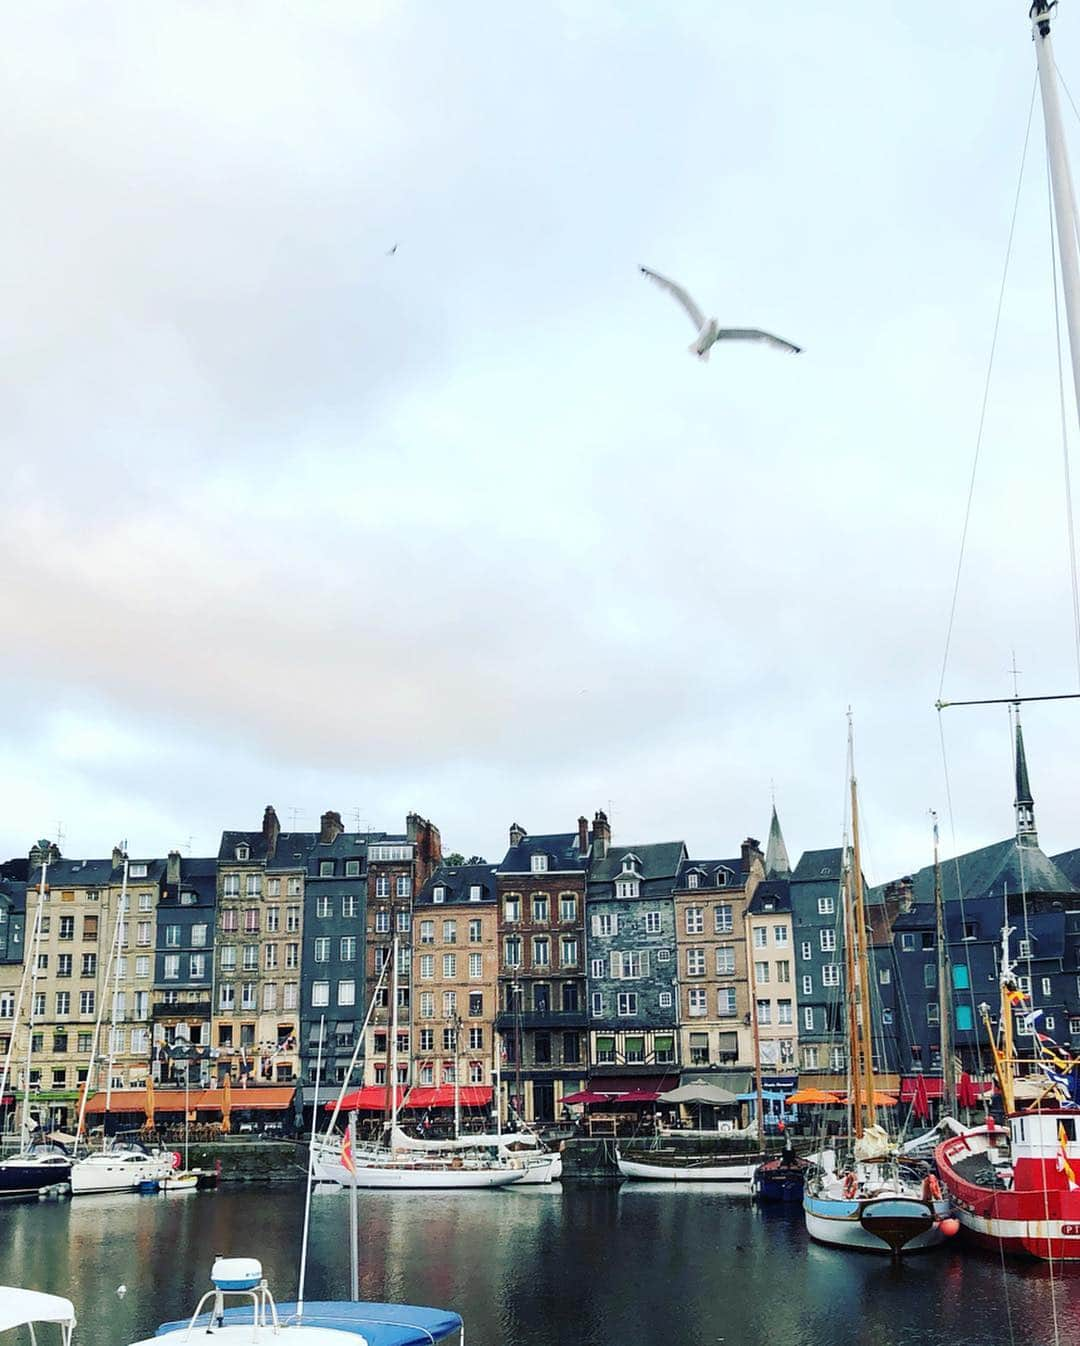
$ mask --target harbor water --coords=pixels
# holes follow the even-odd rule
[[[808,1242],[799,1208],[761,1208],[709,1188],[628,1184],[620,1190],[539,1188],[459,1194],[361,1192],[360,1296],[452,1308],[464,1315],[467,1346],[614,1346],[626,1342],[668,1346],[849,1346],[967,1346],[1080,1346],[1080,1271],[1016,1263],[956,1246],[894,1265],[885,1257],[839,1253]],[[188,1315],[204,1289],[214,1254],[257,1255],[278,1299],[296,1297],[304,1193],[300,1184],[149,1198],[122,1194],[0,1207],[0,1282],[64,1294],[74,1301],[79,1320],[75,1346],[123,1346],[151,1334],[160,1322]],[[348,1298],[347,1195],[335,1192],[314,1194],[307,1288],[308,1299]]]

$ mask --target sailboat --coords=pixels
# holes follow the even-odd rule
[[[850,850],[846,844],[843,900],[847,1013],[846,1017],[849,1082],[848,1104],[852,1124],[851,1149],[840,1172],[836,1169],[836,1154],[830,1150],[804,1184],[803,1206],[807,1231],[814,1240],[838,1247],[903,1254],[935,1246],[956,1230],[948,1200],[935,1190],[931,1179],[916,1183],[902,1174],[895,1146],[878,1122],[872,1051],[868,934],[861,868],[857,787],[854,770],[852,729],[849,716],[848,753],[852,839]]]
[[[317,1178],[357,1188],[451,1190],[467,1188],[498,1188],[521,1180],[525,1168],[477,1147],[474,1138],[460,1136],[460,1060],[455,1060],[455,1133],[453,1146],[439,1145],[438,1151],[417,1150],[398,1128],[398,1114],[405,1100],[404,1091],[398,1083],[397,1014],[398,947],[396,937],[391,950],[391,995],[390,1059],[387,1086],[387,1110],[384,1139],[380,1144],[355,1147],[347,1157],[343,1152],[343,1141],[330,1134],[345,1099],[344,1087],[335,1107],[327,1134],[320,1143],[313,1142],[312,1160]],[[352,1073],[359,1050],[359,1042],[345,1082]],[[460,1023],[454,1029],[455,1048],[460,1040]],[[373,1006],[385,974],[385,967],[372,1002]]]

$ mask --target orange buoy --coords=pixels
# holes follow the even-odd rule
[[[959,1232],[960,1224],[956,1218],[952,1217],[941,1219],[939,1226],[942,1233],[947,1237],[953,1237]]]

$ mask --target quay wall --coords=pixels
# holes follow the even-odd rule
[[[251,1142],[235,1141],[192,1143],[188,1154],[191,1168],[219,1169],[219,1182],[272,1182],[299,1181],[305,1178],[308,1159],[308,1146],[301,1142],[260,1140]]]

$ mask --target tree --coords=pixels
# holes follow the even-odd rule
[[[477,855],[472,855],[467,862],[470,865],[486,865],[487,861],[484,857]]]
[[[443,863],[451,867],[458,867],[465,864],[464,856],[461,853],[455,852],[448,855],[443,858]]]

